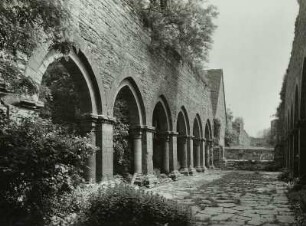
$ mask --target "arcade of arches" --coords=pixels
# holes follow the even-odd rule
[[[31,77],[37,86],[46,85],[61,99],[60,105],[54,107],[45,102],[46,108],[51,106],[52,118],[55,122],[66,123],[77,121],[72,129],[77,129],[81,134],[89,133],[93,142],[98,148],[95,154],[88,161],[86,176],[89,181],[100,181],[111,177],[115,174],[125,171],[131,173],[146,174],[163,173],[168,174],[180,172],[186,174],[193,174],[197,172],[202,172],[214,165],[211,152],[212,148],[213,120],[218,117],[222,122],[222,133],[219,146],[223,146],[226,120],[224,93],[222,75],[218,75],[214,85],[210,86],[204,74],[195,73],[187,62],[183,62],[170,52],[166,53],[154,53],[148,50],[150,38],[147,32],[135,17],[128,4],[123,1],[104,0],[104,1],[93,0],[93,2],[83,1],[79,4],[71,4],[75,7],[73,15],[76,29],[71,38],[77,47],[65,55],[50,49],[49,43],[38,43],[37,47],[23,66],[25,76]],[[36,109],[43,106],[45,99],[43,95],[34,95],[17,100],[22,108]],[[62,92],[62,87],[56,85],[47,75],[54,72],[59,73],[61,81],[66,81],[76,93]],[[11,98],[5,98],[4,103],[14,105]],[[214,86],[218,90],[212,90]]]
[[[305,30],[306,18],[306,1],[299,1],[300,7],[295,30],[295,36],[292,48],[292,52],[288,68],[284,80],[282,91],[282,102],[279,109],[279,125],[282,129],[280,134],[278,134],[278,141],[277,150],[282,154],[284,166],[289,169],[293,177],[301,177],[306,175],[306,169],[305,165],[306,159],[306,102],[306,56],[305,52],[306,44]]]
[[[66,123],[77,122],[73,129],[78,128],[81,134],[90,133],[93,143],[100,148],[88,161],[88,167],[86,173],[87,180],[93,182],[111,178],[114,174],[121,173],[123,169],[130,174],[152,174],[157,172],[168,174],[177,171],[183,174],[192,175],[197,172],[203,172],[214,165],[212,154],[212,130],[209,119],[205,115],[201,116],[207,120],[203,122],[198,112],[190,122],[188,111],[183,105],[179,109],[175,120],[165,96],[160,95],[157,99],[151,114],[146,111],[141,92],[133,78],[128,77],[119,82],[113,94],[113,102],[110,108],[114,110],[111,117],[102,114],[104,105],[103,96],[94,74],[85,56],[82,52],[77,53],[73,51],[65,57],[55,51],[49,51],[36,68],[30,67],[38,84],[49,85],[52,92],[58,88],[52,75],[56,74],[61,79],[67,75],[69,86],[73,86],[74,95],[70,96],[59,89],[58,96],[63,99],[58,103],[62,106],[54,107],[50,111],[59,111],[51,116],[55,122]],[[114,152],[114,145],[118,131],[123,135],[125,153],[120,157],[129,160],[121,169],[115,164],[118,158]],[[36,103],[43,101],[48,105],[45,95],[41,93],[36,98]],[[122,122],[125,127],[116,130],[117,122]],[[146,123],[148,117],[151,117],[151,124]]]

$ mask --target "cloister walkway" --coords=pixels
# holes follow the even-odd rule
[[[290,210],[290,205],[285,193],[286,189],[285,183],[277,180],[278,173],[264,172],[236,171],[226,171],[214,170],[203,174],[199,174],[193,177],[187,177],[183,178],[178,181],[159,186],[148,190],[161,195],[169,199],[176,200],[181,203],[191,206],[193,216],[195,217],[195,221],[194,225],[210,225],[214,226],[221,225],[227,226],[252,225],[275,226],[294,225],[294,213]]]

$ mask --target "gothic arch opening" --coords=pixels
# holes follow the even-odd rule
[[[170,130],[169,125],[169,120],[166,108],[166,103],[164,103],[161,99],[156,105],[153,111],[153,115],[152,124],[155,128],[155,132],[153,138],[153,167],[155,172],[169,173],[169,136],[168,131]]]
[[[142,173],[142,142],[141,144],[142,137],[141,128],[144,118],[144,114],[143,116],[144,109],[142,109],[143,103],[138,89],[134,82],[130,79],[124,79],[121,83],[118,89],[118,92],[115,98],[113,110],[113,116],[117,119],[114,128],[114,135],[113,139],[114,145],[114,155],[113,160],[114,170],[114,174],[119,174],[123,176],[129,176],[127,174]]]
[[[198,115],[197,116],[194,120],[193,127],[193,156],[194,164],[193,164],[197,171],[200,172],[203,170],[201,166],[201,161],[203,158],[201,157],[203,157],[201,153],[201,140],[202,136],[201,131],[201,122]]]
[[[39,87],[38,100],[44,103],[44,107],[40,109],[39,113],[41,117],[50,119],[53,123],[63,125],[70,133],[74,133],[77,135],[84,135],[89,132],[90,134],[93,145],[99,145],[96,134],[93,129],[94,125],[91,116],[97,114],[102,111],[102,103],[99,94],[99,89],[95,80],[95,76],[92,71],[90,66],[84,55],[80,52],[77,53],[72,49],[69,54],[65,56],[53,50],[51,50],[43,59],[39,59],[41,64],[34,66],[30,63],[29,65],[32,69],[32,76],[34,76]],[[100,154],[101,148],[98,152],[88,159],[88,166],[85,170],[85,176],[87,180],[95,182],[98,175],[96,175],[97,171],[96,155]]]
[[[178,159],[177,165],[181,172],[184,173],[188,174],[188,149],[187,147],[188,143],[187,139],[188,133],[188,127],[186,115],[184,113],[183,109],[179,112],[177,120],[177,130],[178,134],[177,145],[177,161]]]

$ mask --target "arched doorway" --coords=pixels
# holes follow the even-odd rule
[[[114,168],[114,174],[119,174],[125,176],[136,173],[141,174],[142,172],[142,128],[144,117],[144,107],[140,93],[139,89],[137,87],[135,82],[130,78],[126,78],[128,79],[123,80],[119,86],[117,94],[115,98],[113,109],[113,116],[117,119],[114,128],[114,135],[113,139],[114,143],[114,156],[113,160]]]
[[[199,172],[202,172],[203,170],[203,156],[201,148],[202,136],[201,122],[198,115],[197,115],[195,119],[194,118],[193,129],[193,151],[193,155],[194,165],[195,169]]]
[[[212,143],[212,137],[211,124],[209,120],[207,120],[205,128],[205,137],[206,141],[205,150],[205,164],[207,168],[209,168],[213,167],[213,162]]]
[[[170,169],[169,168],[169,135],[170,125],[169,114],[167,110],[167,106],[165,101],[161,98],[155,106],[153,113],[152,124],[154,128],[155,126],[155,133],[153,137],[153,167],[155,172],[160,172],[168,174]]]
[[[177,130],[178,134],[177,145],[177,161],[178,159],[177,165],[181,173],[185,174],[189,174],[188,165],[188,126],[187,115],[186,115],[184,110],[183,109],[179,112],[177,120]]]
[[[45,106],[41,109],[40,113],[41,117],[50,118],[54,123],[63,125],[71,132],[81,135],[90,134],[92,143],[100,147],[99,151],[88,159],[88,167],[85,168],[84,177],[90,182],[96,182],[97,179],[100,180],[97,169],[96,155],[100,154],[102,150],[97,138],[96,129],[98,114],[102,112],[102,100],[95,76],[84,54],[80,50],[77,54],[73,49],[66,56],[56,51],[52,50],[42,57],[37,58],[35,64],[30,63],[35,61],[31,58],[30,62],[26,70],[26,76],[34,77],[34,81],[40,86],[39,94],[36,96],[38,100],[44,102]],[[31,67],[31,74],[28,72]],[[99,167],[102,164],[98,162]]]

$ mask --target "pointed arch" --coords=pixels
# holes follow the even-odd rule
[[[25,70],[25,76],[33,78],[32,79],[39,87],[42,81],[43,76],[51,63],[60,62],[69,72],[72,70],[71,74],[80,87],[84,100],[88,106],[86,108],[86,113],[96,114],[102,114],[102,107],[105,102],[103,86],[93,69],[87,58],[83,52],[74,48],[68,53],[70,54],[65,55],[53,49],[49,50],[45,46],[36,51],[30,59],[28,64]]]
[[[205,138],[208,139],[212,139],[212,134],[211,123],[209,119],[207,119],[205,127]]]
[[[170,109],[168,103],[166,99],[162,94],[158,99],[155,105],[152,116],[152,126],[161,131],[172,131],[173,127],[172,126],[171,114]]]
[[[145,124],[146,120],[145,106],[144,105],[142,96],[137,85],[134,80],[130,77],[129,77],[122,80],[117,89],[117,91],[114,97],[111,108],[114,109],[115,103],[119,96],[121,96],[127,100],[128,102],[130,113],[131,121],[134,127],[135,126],[137,125],[141,126]]]

